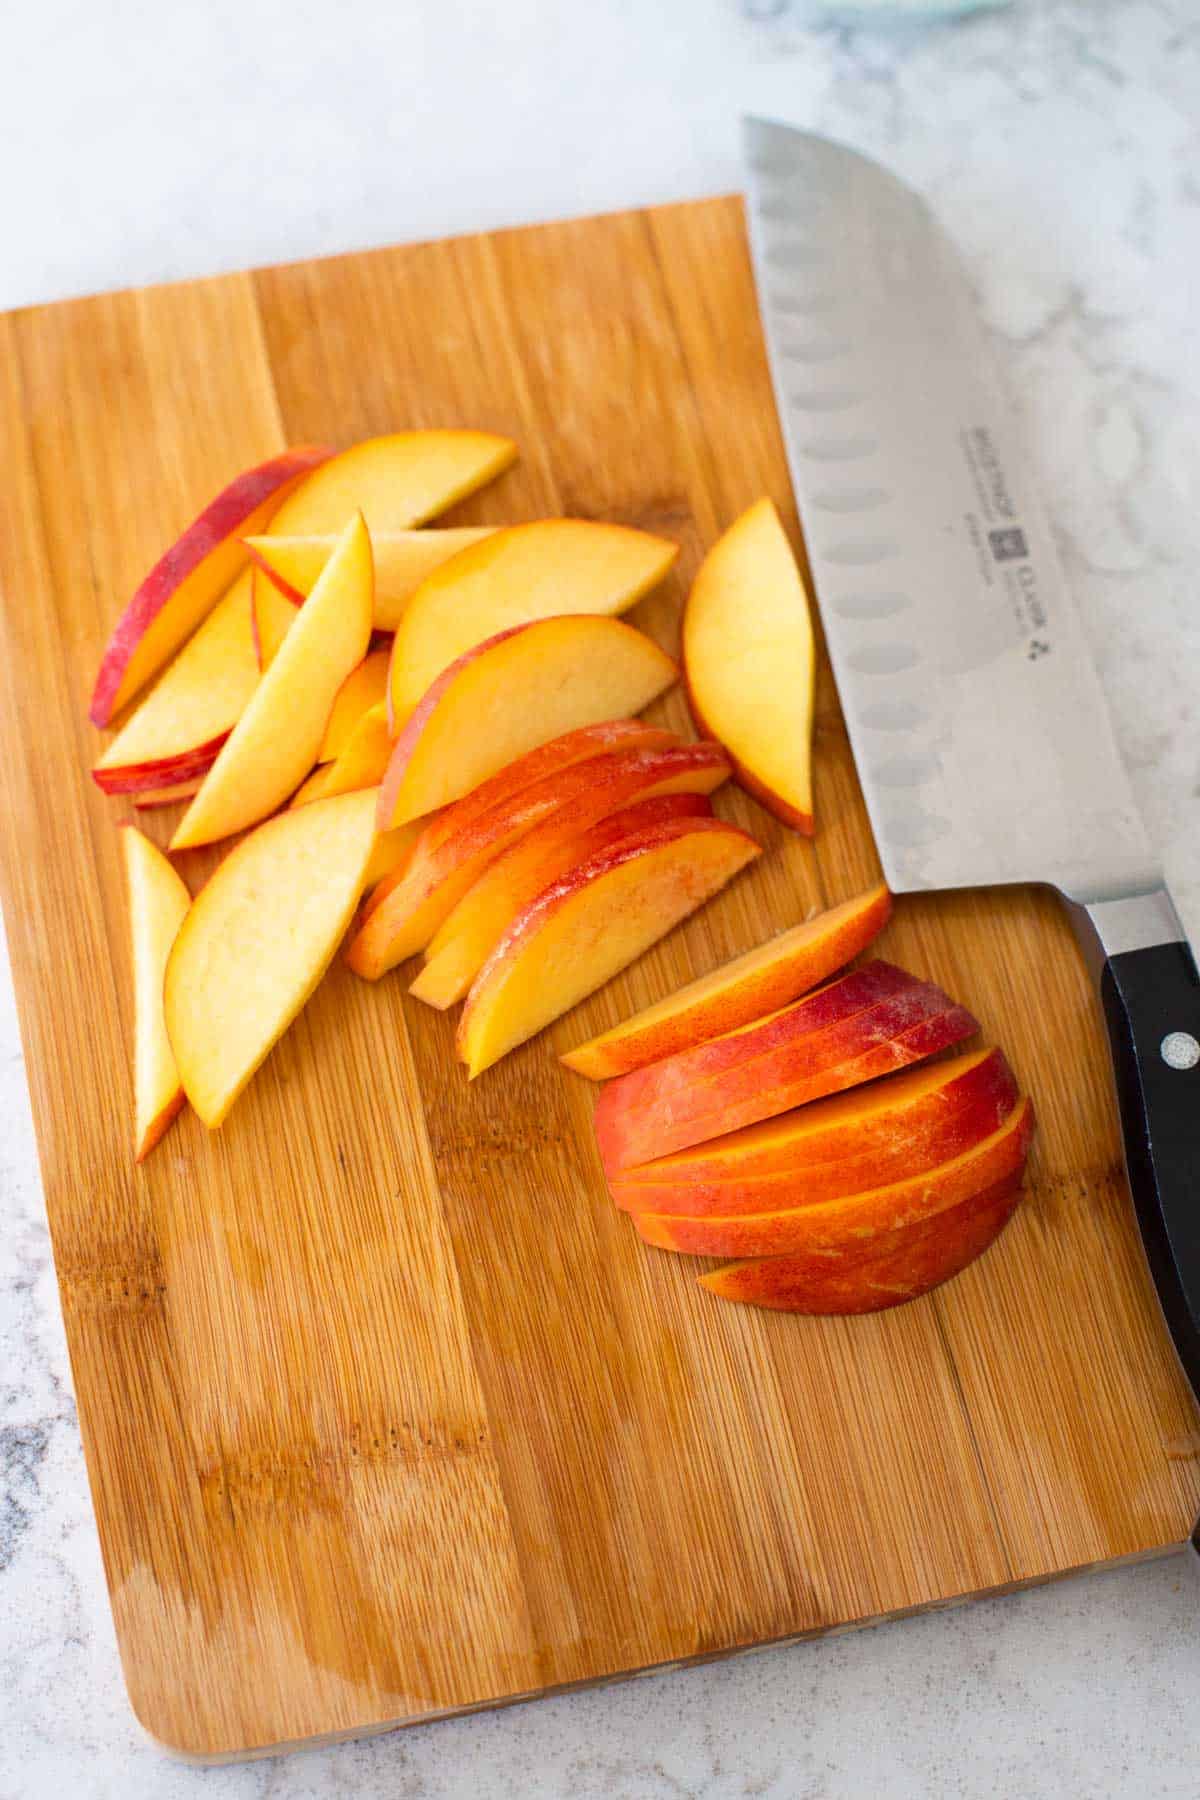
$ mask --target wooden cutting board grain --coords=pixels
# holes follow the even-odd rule
[[[0,319],[2,893],[80,1419],[125,1674],[138,1716],[165,1743],[206,1758],[383,1727],[871,1620],[1179,1546],[1200,1506],[1197,1416],[1154,1307],[1122,1175],[1097,1007],[1057,904],[1033,890],[901,901],[882,950],[970,1003],[1036,1098],[1041,1123],[1025,1204],[993,1252],[938,1294],[861,1321],[796,1319],[724,1306],[695,1286],[696,1263],[645,1250],[607,1200],[589,1130],[593,1088],[561,1070],[553,1053],[877,876],[876,860],[828,665],[819,674],[815,845],[789,835],[738,793],[717,803],[769,846],[763,861],[620,980],[470,1087],[452,1056],[453,1022],[408,999],[400,976],[368,988],[338,965],[218,1134],[185,1115],[139,1172],[130,1166],[130,984],[114,803],[87,776],[99,744],[84,715],[98,652],[127,594],[177,531],[231,474],[291,441],[348,441],[400,427],[471,424],[517,437],[520,465],[453,516],[488,523],[562,513],[626,521],[679,539],[679,571],[635,616],[674,646],[681,600],[703,550],[749,501],[768,491],[798,537],[761,341],[739,202],[721,199],[41,307]],[[193,887],[214,861],[207,851],[180,860]],[[140,817],[162,843],[175,813]],[[686,728],[679,692],[659,711]]]

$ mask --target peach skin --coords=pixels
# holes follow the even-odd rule
[[[543,892],[515,921],[497,945],[471,988],[459,1024],[455,1046],[472,1079],[616,974],[729,881],[762,850],[746,833],[717,819],[678,819],[645,829],[601,851]]]
[[[968,1200],[917,1225],[901,1228],[874,1242],[872,1250],[859,1261],[826,1268],[819,1257],[804,1253],[736,1262],[698,1277],[699,1284],[717,1297],[771,1309],[813,1315],[848,1315],[876,1312],[907,1303],[955,1277],[988,1249],[1014,1213],[1021,1197],[1020,1171]]]
[[[909,1065],[975,1033],[978,1022],[938,988],[878,960],[853,971],[773,1015],[609,1083],[600,1093],[595,1118],[598,1145],[608,1174],[705,1141]]]
[[[644,1066],[771,1013],[817,986],[859,954],[881,931],[891,915],[891,895],[879,885],[796,926],[695,981],[628,1020],[562,1056],[565,1065],[594,1080],[607,1079]]]
[[[957,1155],[998,1128],[1017,1103],[1018,1085],[1000,1049],[986,1049],[886,1078],[798,1108],[770,1120],[622,1172],[610,1182],[613,1199],[621,1210],[696,1216],[776,1211],[776,1196],[789,1189],[813,1200],[828,1199],[923,1171]]]
[[[1034,1129],[1032,1103],[1025,1097],[997,1130],[957,1157],[919,1175],[830,1200],[810,1200],[802,1187],[794,1186],[790,1198],[780,1195],[780,1211],[725,1217],[710,1215],[700,1218],[642,1214],[633,1215],[636,1227],[646,1243],[687,1254],[748,1257],[817,1250],[833,1259],[852,1258],[863,1244],[876,1237],[943,1212],[1023,1169]]]

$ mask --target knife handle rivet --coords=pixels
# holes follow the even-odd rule
[[[1175,1031],[1167,1034],[1163,1039],[1160,1046],[1160,1053],[1163,1061],[1172,1069],[1183,1071],[1192,1070],[1200,1061],[1200,1041],[1190,1033],[1185,1031]]]

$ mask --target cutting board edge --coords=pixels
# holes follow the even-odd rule
[[[214,1752],[193,1752],[162,1738],[134,1707],[139,1724],[149,1737],[175,1761],[194,1767],[224,1767],[374,1738],[432,1724],[466,1718],[567,1695],[617,1687],[629,1683],[866,1631],[925,1615],[956,1610],[979,1601],[995,1600],[1084,1577],[1166,1560],[1189,1550],[1190,1538],[1109,1558],[1062,1568],[905,1607],[799,1631],[627,1669],[617,1669],[590,1678],[489,1697],[457,1706],[364,1724],[333,1732]]]

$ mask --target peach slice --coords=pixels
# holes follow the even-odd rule
[[[677,545],[650,534],[618,525],[572,519],[550,519],[504,528],[433,571],[411,598],[396,629],[389,680],[389,701],[393,726],[409,716],[435,679],[463,654],[505,630],[538,619],[571,614],[613,615],[624,612],[661,580],[677,556]]]
[[[599,1095],[594,1122],[602,1158],[608,1175],[694,1145],[917,1062],[973,1034],[979,1027],[970,1013],[953,1003],[940,989],[880,960],[855,970],[772,1015],[610,1082]]]
[[[258,822],[283,802],[314,765],[338,686],[366,653],[371,627],[372,566],[369,536],[361,514],[352,519],[308,603],[301,611],[175,833],[171,848],[177,849],[211,842]]]
[[[374,794],[364,790],[277,815],[242,840],[220,864],[193,903],[168,959],[163,987],[166,1027],[187,1098],[208,1128],[219,1126],[257,1068],[319,984],[352,915],[375,845]]]
[[[550,886],[520,914],[496,946],[469,992],[456,1035],[456,1050],[472,1079],[621,971],[722,887],[762,850],[745,832],[716,818],[667,821],[640,831],[601,851]]]
[[[97,784],[107,793],[136,793],[179,783],[206,773],[258,685],[259,671],[252,639],[250,613],[251,581],[247,570],[230,587],[102,754],[92,773]]]
[[[871,1241],[870,1249],[856,1261],[831,1263],[819,1253],[799,1253],[737,1262],[698,1277],[699,1284],[718,1297],[771,1309],[814,1315],[864,1314],[903,1304],[952,1279],[989,1248],[1015,1211],[1021,1196],[1021,1170],[972,1197],[916,1225],[898,1228]]]
[[[621,749],[661,748],[680,743],[676,733],[637,718],[615,718],[570,730],[530,751],[506,765],[428,823],[427,839],[430,850],[457,836],[485,814],[551,774],[562,772],[578,763]]]
[[[424,821],[414,821],[387,832],[378,834],[363,879],[364,890],[403,869],[407,864],[423,828]]]
[[[772,501],[763,498],[741,515],[712,548],[698,572],[685,608],[682,641],[685,681],[694,718],[701,734],[723,743],[734,760],[736,781],[786,824],[809,836],[813,831],[811,764],[815,655],[809,603],[797,564]]]
[[[513,921],[544,889],[578,864],[636,832],[668,819],[711,816],[711,805],[704,794],[674,794],[635,803],[581,831],[561,830],[556,817],[539,827],[490,864],[440,928],[426,952],[426,965],[408,990],[415,997],[443,1011],[464,997],[493,948]]]
[[[641,711],[677,680],[677,666],[652,640],[618,619],[581,614],[549,618],[514,627],[473,648],[443,671],[425,694],[399,735],[381,792],[381,830],[442,807],[464,795],[516,758],[574,728]]]
[[[336,696],[318,757],[318,763],[330,762],[337,758],[347,744],[364,715],[379,704],[386,702],[389,650],[386,646],[369,653],[344,681]]]
[[[1018,1102],[1017,1083],[1001,1049],[981,1050],[856,1088],[614,1176],[610,1191],[621,1210],[700,1217],[778,1211],[789,1195],[801,1194],[805,1202],[831,1199],[925,1171],[955,1157],[999,1128]]]
[[[513,761],[454,804],[422,821],[421,854],[435,885],[458,860],[452,847],[446,859],[442,856],[453,839],[466,843],[464,834],[488,813],[507,804],[519,793],[554,773],[563,772],[576,764],[621,748],[656,748],[679,744],[675,733],[637,719],[617,719],[572,730]],[[382,903],[392,889],[386,882],[368,896],[364,916]],[[435,870],[432,862],[435,856],[439,859]]]
[[[516,459],[517,446],[508,438],[473,430],[417,430],[365,440],[334,456],[296,490],[270,521],[271,535],[289,536],[340,533],[355,512],[361,513],[372,533],[407,529],[420,524],[495,478]],[[257,535],[260,526],[246,527],[242,536]]]
[[[307,804],[313,800],[369,787],[378,788],[386,769],[392,746],[387,729],[386,704],[381,700],[364,713],[338,756],[315,771],[298,791],[291,802],[293,806]]]
[[[1025,1097],[994,1132],[984,1137],[955,1158],[899,1181],[827,1200],[810,1200],[801,1181],[779,1198],[779,1210],[751,1214],[693,1217],[634,1213],[635,1226],[647,1244],[688,1254],[747,1257],[810,1251],[824,1253],[830,1262],[853,1259],[877,1236],[928,1219],[1023,1170],[1033,1131],[1033,1108]]]
[[[88,712],[94,724],[104,727],[167,662],[215,604],[248,559],[241,537],[260,530],[296,485],[332,454],[325,447],[303,446],[283,452],[238,476],[207,506],[145,578],[120,617],[101,660]]]
[[[480,814],[467,806],[458,827],[447,832],[443,820],[422,837],[401,878],[370,899],[360,931],[351,944],[347,958],[356,972],[371,980],[423,948],[491,862],[543,822],[566,814],[592,822],[635,801],[673,792],[710,792],[728,776],[728,760],[718,746],[672,744],[659,749],[626,749],[592,757],[547,776]]]
[[[141,1162],[160,1139],[182,1105],[184,1096],[165,1026],[163,1010],[163,977],[169,953],[191,904],[190,892],[167,858],[133,826],[126,824],[121,829],[128,897],[135,1004],[134,1069],[135,1101],[135,1161]]]
[[[250,619],[256,660],[260,673],[269,668],[296,616],[296,609],[261,571],[256,567],[247,572],[251,583]]]
[[[191,798],[199,789],[203,777],[197,777],[191,780],[162,788],[146,790],[132,795],[132,803],[138,810],[150,810],[180,803]]]
[[[597,1081],[623,1074],[775,1011],[822,982],[862,951],[886,925],[891,913],[891,895],[882,884],[788,930],[686,986],[618,1026],[563,1055],[561,1060],[575,1071]]]
[[[372,538],[375,566],[374,629],[394,633],[412,594],[434,569],[477,542],[492,535],[497,527],[473,527],[374,532]],[[337,539],[330,534],[284,537],[273,534],[245,539],[248,550],[260,568],[294,606],[299,606],[314,586]]]

